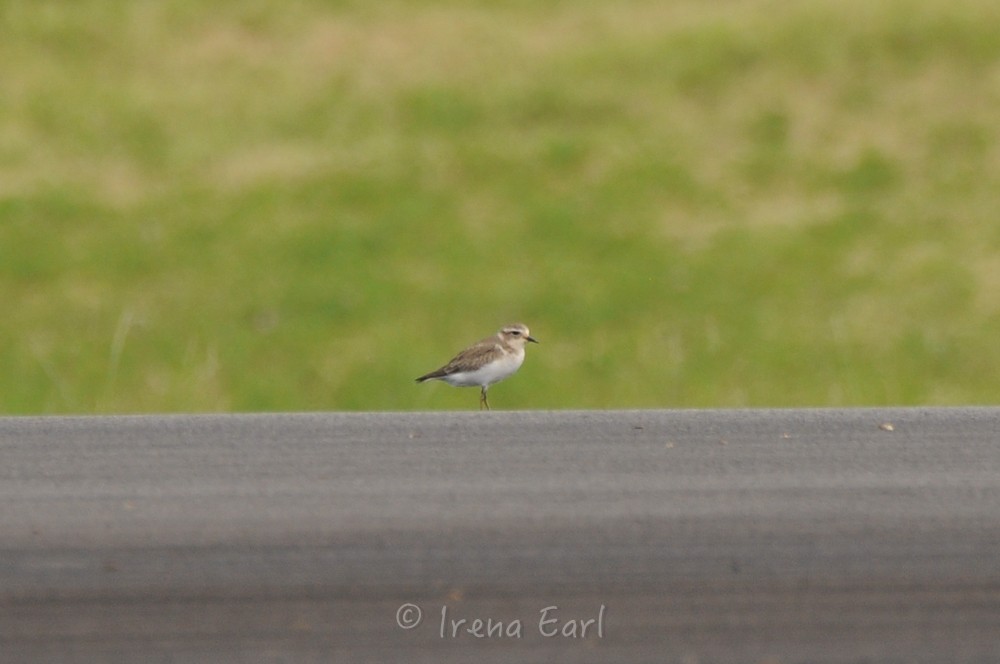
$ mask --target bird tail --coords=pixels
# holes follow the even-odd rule
[[[447,375],[443,370],[438,370],[426,374],[415,379],[415,382],[420,383],[431,379],[440,378]]]

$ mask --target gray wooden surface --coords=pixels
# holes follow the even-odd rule
[[[0,662],[720,662],[1000,662],[1000,409],[387,413],[115,418],[0,418]]]

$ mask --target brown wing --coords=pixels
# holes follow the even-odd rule
[[[423,382],[430,379],[444,377],[459,372],[469,370],[470,366],[475,366],[483,364],[493,356],[502,352],[498,339],[494,336],[485,338],[460,352],[445,365],[434,371],[417,378],[415,382]]]

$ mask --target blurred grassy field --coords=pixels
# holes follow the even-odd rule
[[[477,392],[411,381],[503,323],[522,319],[540,339],[518,375],[490,391],[493,408],[731,407],[997,403],[1000,399],[1000,19],[995,0],[817,0],[805,3],[746,0],[592,0],[222,1],[6,0],[0,11],[0,412],[15,413],[477,408]]]

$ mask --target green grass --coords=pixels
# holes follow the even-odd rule
[[[11,0],[0,4],[0,409],[14,413],[476,408],[476,392],[411,381],[507,321],[524,320],[541,340],[518,375],[490,392],[494,408],[734,407],[997,403],[1000,399],[1000,21],[993,0],[818,0],[814,2],[660,0],[323,2]]]

